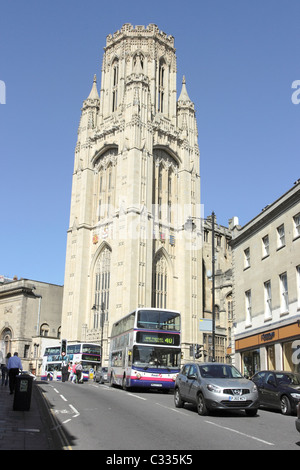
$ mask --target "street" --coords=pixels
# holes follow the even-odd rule
[[[120,450],[125,451],[150,450],[178,451],[178,456],[187,456],[189,451],[204,450],[300,450],[300,436],[295,427],[295,416],[284,416],[275,411],[259,410],[257,417],[248,417],[242,412],[221,412],[206,416],[199,416],[194,406],[186,404],[184,408],[177,410],[174,405],[173,393],[165,394],[157,392],[126,392],[120,389],[90,381],[83,384],[73,384],[69,382],[58,382],[42,383],[38,384],[52,414],[52,430],[58,432],[63,448],[73,450]]]

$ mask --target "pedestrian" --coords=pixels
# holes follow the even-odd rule
[[[5,363],[1,364],[2,380],[2,387],[3,385],[7,386],[8,382],[8,373],[7,364],[10,357],[11,357],[11,353],[8,353],[5,359]]]
[[[77,379],[77,383],[80,383],[82,379],[81,380],[82,370],[82,366],[81,362],[79,362],[76,367],[76,373]]]
[[[22,364],[17,352],[15,352],[14,355],[9,358],[7,365],[7,367],[9,375],[9,382],[10,394],[14,393],[16,377],[19,373],[20,370],[23,370]]]
[[[73,375],[72,366],[72,362],[69,362],[68,367],[68,380],[71,381],[72,381]]]
[[[72,367],[72,383],[76,383],[76,377],[77,379],[76,372],[76,367],[78,363],[76,362],[75,362]]]
[[[68,381],[68,355],[67,357],[65,353],[62,353],[62,365],[61,369],[62,373],[62,382]]]

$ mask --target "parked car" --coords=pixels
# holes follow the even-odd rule
[[[108,382],[107,371],[108,373],[108,368],[106,367],[102,367],[96,371],[94,375],[94,381],[101,383],[103,383]]]
[[[260,406],[272,408],[281,410],[282,414],[289,415],[296,412],[296,407],[300,400],[300,374],[286,371],[272,371],[264,370],[256,373],[251,379],[257,386],[259,393]]]
[[[244,410],[248,416],[256,416],[259,404],[257,387],[253,382],[243,377],[239,371],[234,366],[227,364],[213,362],[211,363],[188,363],[183,366],[175,381],[174,398],[175,405],[178,409],[183,406],[185,402],[193,403],[197,405],[197,410],[200,415],[206,415],[213,410]]]
[[[300,431],[300,401],[297,406],[297,419],[295,425],[296,423],[296,428],[299,433]]]

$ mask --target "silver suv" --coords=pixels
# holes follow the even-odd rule
[[[256,416],[259,404],[257,386],[251,381],[243,377],[240,373],[234,366],[227,364],[213,362],[211,363],[188,363],[183,366],[175,381],[174,399],[176,408],[183,407],[185,402],[196,403],[199,415],[207,415],[212,410],[222,409],[229,410],[244,410],[248,416]]]

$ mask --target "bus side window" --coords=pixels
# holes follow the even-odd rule
[[[128,352],[128,366],[131,367],[132,365],[132,352],[130,349]]]

